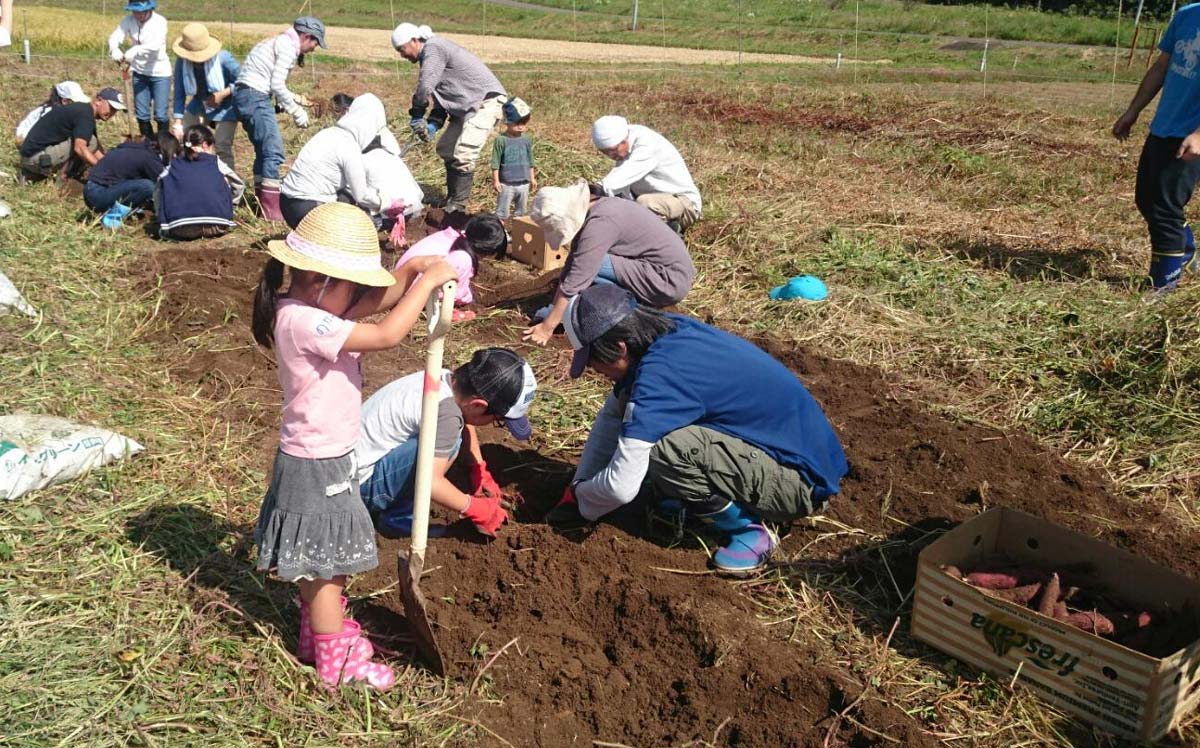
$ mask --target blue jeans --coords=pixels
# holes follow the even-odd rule
[[[169,113],[171,82],[171,77],[153,77],[137,73],[132,73],[132,87],[134,98],[135,119],[142,121],[147,121],[151,119],[151,100],[153,100],[153,119],[162,122],[167,122]]]
[[[593,283],[596,284],[608,284],[619,285],[614,269],[611,256],[605,253],[601,266]]]
[[[278,180],[280,167],[285,159],[283,142],[273,105],[269,96],[254,89],[239,86],[235,91],[234,98],[239,117],[255,150],[253,173],[256,183],[260,183],[264,180]]]
[[[89,180],[84,189],[83,196],[85,204],[95,212],[100,213],[108,211],[116,202],[120,202],[132,208],[144,207],[152,204],[155,183],[147,179],[135,179],[120,182],[110,187],[103,187]]]
[[[371,476],[360,484],[360,495],[373,517],[382,513],[412,515],[415,489],[415,471],[418,449],[418,435],[414,434],[410,439],[394,447],[374,465]],[[461,445],[461,436],[450,458],[452,463]]]

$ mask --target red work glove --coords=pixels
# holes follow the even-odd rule
[[[407,247],[408,243],[406,237],[406,223],[403,213],[396,216],[395,224],[394,224],[389,234],[389,241],[393,248],[397,250]]]
[[[462,516],[472,521],[478,531],[494,538],[498,529],[508,521],[508,516],[498,499],[479,495],[471,496],[468,507],[462,512]]]
[[[498,499],[502,497],[502,491],[492,475],[489,471],[486,462],[480,462],[471,466],[470,473],[472,489],[472,493],[477,496],[483,494]]]
[[[572,485],[568,485],[565,490],[560,501],[544,518],[547,524],[559,530],[571,530],[583,528],[590,524],[580,513]]]

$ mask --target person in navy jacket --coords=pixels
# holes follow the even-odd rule
[[[577,470],[559,505],[547,515],[547,523],[564,527],[597,519],[634,500],[647,483],[657,499],[682,503],[688,513],[718,529],[724,537],[712,560],[718,571],[743,575],[764,565],[779,541],[766,522],[781,523],[822,511],[848,470],[845,454],[823,411],[796,376],[778,361],[746,340],[688,317],[641,306],[630,292],[616,285],[594,285],[573,298],[563,322],[574,352],[570,373],[577,378],[589,367],[615,383],[592,428]]]

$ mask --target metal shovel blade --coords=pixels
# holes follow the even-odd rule
[[[423,555],[416,555],[406,551],[400,551],[398,555],[398,579],[406,617],[413,632],[418,656],[432,672],[438,676],[444,676],[444,664],[433,631],[429,622],[425,598],[420,588],[420,578],[422,574],[424,562]]]

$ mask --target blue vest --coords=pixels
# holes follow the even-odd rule
[[[162,229],[169,230],[183,226],[201,224],[234,227],[231,189],[219,169],[217,156],[200,152],[194,161],[179,157],[173,160],[168,170],[160,179],[161,199],[159,219]]]

